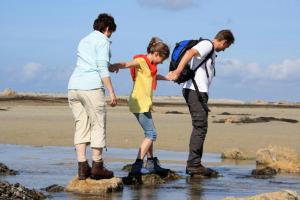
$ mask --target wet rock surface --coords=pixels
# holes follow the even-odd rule
[[[133,175],[129,173],[127,177],[123,177],[122,180],[125,185],[139,185],[137,184],[152,185],[162,184],[164,183],[182,178],[182,177],[175,172],[175,171],[170,170],[166,173],[160,174],[153,173],[147,174],[141,174]],[[126,164],[122,169],[122,170],[130,172],[131,170],[132,164]]]
[[[274,169],[278,172],[291,173],[300,173],[300,157],[298,153],[294,150],[288,148],[276,146],[270,146],[267,148],[259,149],[256,154],[256,169],[260,169],[264,167],[268,167]]]
[[[264,123],[274,121],[279,121],[291,123],[298,123],[298,120],[285,118],[266,117],[259,117],[255,118],[245,117],[234,117],[232,116],[225,119],[214,120],[213,123],[226,123],[224,124],[235,123],[239,124],[246,123]]]
[[[272,178],[275,174],[276,176],[277,172],[276,169],[274,169],[270,167],[265,167],[261,169],[256,169],[252,170],[252,172],[251,173],[254,178],[263,179]]]
[[[122,170],[125,171],[130,172],[132,167],[132,164],[125,164],[127,165],[123,166]]]
[[[44,194],[33,189],[33,190],[26,188],[18,183],[14,184],[11,184],[5,181],[0,181],[0,199],[3,200],[17,200],[21,199],[32,200],[39,200],[46,199],[46,197]]]
[[[123,189],[123,184],[121,179],[116,177],[109,179],[94,180],[89,178],[85,180],[80,180],[79,181],[78,176],[75,176],[69,183],[65,189],[65,191],[70,192],[72,192],[82,194],[87,194],[98,195],[115,192],[120,191]]]
[[[19,173],[17,171],[10,169],[4,164],[2,163],[0,163],[0,175],[16,175]]]
[[[8,111],[8,108],[0,107],[0,111]]]
[[[284,191],[274,192],[257,195],[250,197],[244,197],[240,198],[232,197],[227,197],[222,200],[299,200],[300,197],[298,196],[297,192],[288,190],[286,190]]]
[[[66,189],[62,186],[56,185],[58,184],[54,184],[52,185],[51,185],[47,187],[42,189],[43,190],[47,191],[48,192],[64,192],[65,190]]]
[[[169,111],[165,112],[165,114],[185,114],[185,113],[177,111]]]
[[[243,160],[250,160],[255,158],[252,158],[241,150],[237,148],[233,148],[235,149],[228,149],[221,153],[221,157],[222,159],[226,159]]]
[[[166,173],[162,174],[151,173],[149,174],[136,174],[134,175],[130,174],[126,177],[123,177],[122,180],[125,185],[141,185],[139,184],[148,185],[156,185],[165,183],[171,181],[176,180],[182,178],[182,177],[175,172],[170,170]]]
[[[240,114],[232,114],[228,112],[224,112],[219,114],[220,115],[236,115],[249,116],[251,114],[242,114],[244,113]]]

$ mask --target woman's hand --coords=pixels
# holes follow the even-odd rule
[[[109,95],[110,93],[110,106],[113,107],[117,105],[117,100],[116,96],[114,92],[110,92]]]

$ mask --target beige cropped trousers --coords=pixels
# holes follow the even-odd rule
[[[90,144],[92,148],[101,148],[106,147],[106,111],[105,94],[104,89],[96,89],[92,90],[68,90],[68,97],[69,105],[72,111],[75,123],[75,127],[74,144],[80,144],[85,143]]]

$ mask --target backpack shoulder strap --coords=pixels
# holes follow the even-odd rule
[[[196,82],[194,78],[193,77],[192,82],[193,84],[197,95],[200,102],[203,108],[207,113],[211,111],[210,110],[206,102],[204,102],[204,99],[203,99],[198,87]]]
[[[199,40],[200,42],[206,40],[210,42],[211,42],[212,46],[212,49],[209,53],[198,65],[193,71],[196,72],[200,66],[204,63],[210,58],[212,57],[214,51],[214,47],[211,41],[207,39],[204,39],[200,38]],[[207,77],[209,77],[209,76],[206,66],[205,67]]]
[[[203,108],[207,113],[210,112],[210,108],[209,110],[208,106],[206,102],[205,103],[201,95],[197,84],[194,78],[192,78],[192,82],[194,86],[196,93],[201,104]],[[212,49],[208,55],[203,60],[195,69],[194,72],[196,72],[199,67],[209,59],[212,55],[214,51],[214,48],[212,44]],[[209,77],[209,76],[206,66],[205,67],[207,78]],[[209,41],[211,42],[210,39]],[[202,39],[201,41],[203,41]]]

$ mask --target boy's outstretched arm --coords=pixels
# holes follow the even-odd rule
[[[171,79],[170,80],[167,76],[159,75],[161,74],[157,74],[156,78],[158,79],[156,80],[161,80],[170,81]]]
[[[113,64],[109,66],[109,70],[112,72],[118,72],[120,68],[121,69],[122,69],[134,67],[138,67],[140,65],[135,61],[131,61],[127,62],[122,62]]]

